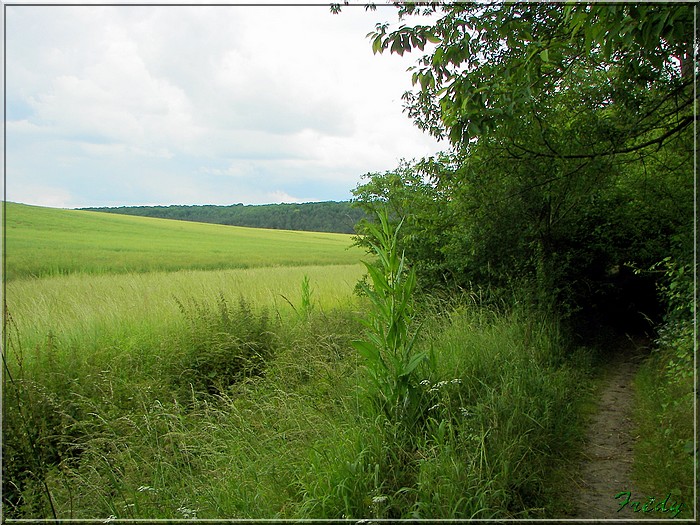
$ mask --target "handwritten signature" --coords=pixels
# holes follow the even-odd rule
[[[615,495],[615,499],[626,498],[619,503],[620,507],[618,513],[627,506],[635,512],[641,512],[646,513],[651,512],[674,513],[670,516],[675,518],[685,506],[683,502],[673,501],[670,505],[671,493],[668,494],[664,500],[658,500],[654,497],[649,497],[645,504],[641,501],[633,501],[631,491],[624,491]]]

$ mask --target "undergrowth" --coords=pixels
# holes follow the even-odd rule
[[[121,519],[397,518],[552,517],[560,507],[550,473],[566,467],[568,453],[580,433],[576,396],[586,370],[563,354],[561,336],[553,325],[522,312],[501,313],[473,305],[442,307],[407,318],[405,341],[412,345],[388,385],[395,389],[390,406],[376,400],[377,384],[368,378],[365,360],[351,344],[367,335],[366,307],[329,310],[318,306],[307,279],[295,316],[276,315],[242,301],[178,299],[182,320],[161,337],[110,338],[79,348],[77,340],[48,337],[34,348],[21,348],[8,322],[3,410],[3,511],[6,518]],[[384,410],[410,395],[411,411]]]
[[[583,428],[579,412],[582,390],[588,371],[580,366],[586,360],[564,361],[555,366],[551,363],[561,344],[556,329],[532,330],[537,323],[517,313],[505,316],[469,308],[455,311],[447,319],[425,324],[419,346],[432,356],[416,369],[426,420],[412,430],[412,437],[395,440],[397,425],[371,411],[371,405],[364,406],[358,425],[340,432],[313,449],[311,465],[302,482],[305,492],[304,515],[315,518],[417,518],[492,519],[556,517],[565,511],[562,486],[563,473],[572,468],[573,453],[580,444]]]
[[[694,434],[695,372],[696,334],[694,324],[694,295],[693,274],[690,264],[684,266],[673,262],[669,256],[664,262],[665,279],[660,291],[667,301],[668,309],[664,321],[659,330],[654,351],[650,357],[642,366],[635,379],[636,400],[634,418],[640,438],[635,446],[634,476],[640,488],[651,496],[664,498],[668,494],[684,504],[684,508],[679,515],[680,519],[693,516],[696,492],[694,467],[698,452]]]
[[[342,432],[340,441],[331,441],[312,456],[310,472],[301,482],[305,494],[303,514],[318,518],[499,518],[552,516],[561,506],[551,491],[552,473],[569,465],[570,451],[577,446],[582,432],[579,418],[580,392],[575,386],[586,376],[566,362],[564,341],[552,322],[516,313],[505,315],[484,308],[458,309],[447,316],[426,317],[421,331],[413,307],[414,274],[398,251],[397,234],[401,224],[393,228],[385,211],[378,214],[378,225],[368,224],[371,246],[378,262],[366,264],[371,282],[361,285],[372,306],[365,321],[364,339],[352,343],[363,359],[360,380],[364,403],[359,415],[360,431],[354,434]]]
[[[274,330],[266,310],[255,311],[242,297],[237,306],[231,306],[222,293],[214,306],[192,300],[186,303],[176,299],[179,309],[188,322],[188,331],[180,343],[182,350],[180,354],[181,360],[175,360],[171,376],[187,390],[212,394],[219,394],[234,383],[244,378],[263,374],[267,364],[274,355],[277,346]]]

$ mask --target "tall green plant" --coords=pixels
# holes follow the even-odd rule
[[[365,283],[360,284],[373,306],[364,324],[368,328],[365,339],[353,342],[354,348],[364,357],[370,379],[376,390],[374,398],[380,410],[391,423],[414,423],[420,411],[419,390],[414,379],[416,369],[426,356],[426,352],[414,353],[413,349],[418,331],[412,331],[412,297],[416,282],[415,271],[406,267],[403,253],[399,253],[398,238],[402,222],[395,226],[390,223],[386,209],[382,209],[377,212],[379,224],[367,223],[367,230],[370,236],[369,245],[378,259],[375,263],[364,262],[371,280],[371,286]]]
[[[304,274],[301,284],[301,300],[299,308],[295,307],[293,303],[286,296],[281,294],[281,296],[291,307],[297,315],[300,320],[304,321],[308,321],[315,307],[312,297],[313,295],[313,291],[310,285],[310,279],[308,275]]]

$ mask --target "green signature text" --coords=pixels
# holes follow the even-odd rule
[[[649,497],[646,502],[632,500],[632,495],[631,491],[624,491],[615,495],[615,499],[620,499],[618,513],[627,506],[635,512],[640,512],[647,513],[651,512],[672,513],[670,517],[676,517],[684,507],[684,503],[675,501],[668,503],[671,498],[671,492],[662,500],[658,500],[654,497]]]

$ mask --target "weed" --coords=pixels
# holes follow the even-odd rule
[[[184,342],[185,349],[180,373],[173,371],[179,383],[184,386],[186,391],[192,390],[210,394],[219,394],[235,383],[245,378],[260,375],[264,372],[267,363],[273,356],[277,345],[270,324],[269,316],[264,308],[260,313],[254,312],[251,306],[241,297],[237,308],[231,308],[224,296],[220,294],[217,304],[213,306],[191,300],[186,304],[176,298],[178,306],[189,325],[189,336]]]
[[[362,286],[373,307],[365,324],[368,329],[365,340],[356,341],[352,344],[364,358],[369,376],[374,387],[377,406],[391,424],[397,423],[407,429],[414,427],[420,410],[420,398],[414,371],[427,356],[425,352],[413,353],[417,332],[412,330],[412,296],[416,282],[415,271],[406,269],[403,255],[399,255],[398,236],[400,226],[391,228],[386,210],[378,213],[380,227],[368,223],[367,228],[377,241],[370,243],[379,262],[375,264],[365,263],[373,286]]]
[[[281,296],[292,308],[297,315],[298,318],[302,321],[308,321],[315,308],[315,304],[312,298],[313,292],[310,285],[310,280],[308,275],[304,274],[301,285],[301,296],[299,308],[297,309],[291,301],[286,296],[282,295]]]

